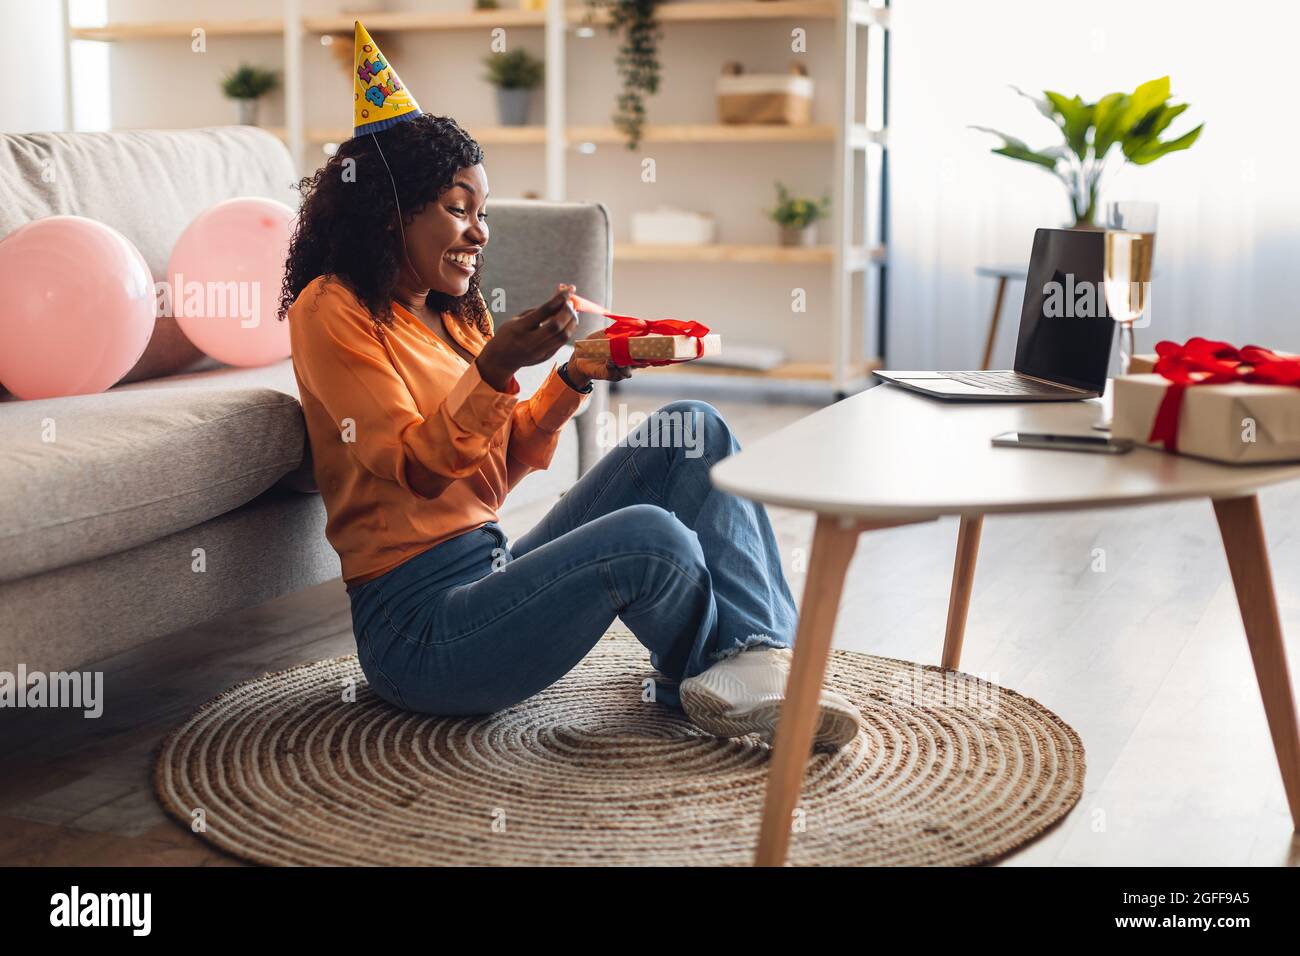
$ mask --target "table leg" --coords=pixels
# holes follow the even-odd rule
[[[813,740],[819,698],[847,568],[852,557],[862,525],[850,519],[819,515],[816,523],[805,589],[802,598],[794,653],[785,698],[773,742],[773,753],[767,779],[764,812],[755,862],[757,866],[780,866],[785,862],[794,811]]]
[[[999,276],[997,282],[994,303],[989,323],[986,344],[981,367],[984,371],[989,369],[995,344],[1008,278],[1004,276]]]
[[[1300,832],[1300,734],[1279,616],[1274,592],[1257,497],[1252,496],[1214,500],[1214,506],[1279,766],[1294,828]]]
[[[945,668],[956,670],[959,665],[973,582],[982,527],[983,515],[961,517],[951,590],[942,659],[941,664]]]

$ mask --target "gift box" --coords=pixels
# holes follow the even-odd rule
[[[1145,374],[1154,372],[1156,363],[1160,357],[1153,353],[1146,353],[1132,355],[1130,359],[1129,374]]]
[[[1129,374],[1153,373],[1160,356],[1155,353],[1141,353],[1131,356]],[[1275,354],[1281,357],[1290,358],[1296,357],[1294,353],[1276,352]]]
[[[647,334],[623,339],[633,364],[660,362],[664,363],[688,361],[698,357],[721,354],[720,335],[708,334],[700,338],[684,335]],[[580,339],[573,343],[575,355],[585,358],[607,361],[611,360],[612,339]],[[698,344],[702,343],[702,352]]]
[[[720,353],[720,336],[709,333],[709,328],[698,322],[672,319],[648,320],[628,315],[621,315],[573,292],[568,299],[574,311],[595,313],[612,319],[613,323],[604,330],[606,338],[580,339],[574,343],[574,353],[577,357],[610,361],[621,367],[636,367],[673,364]]]
[[[1300,460],[1300,360],[1251,345],[1239,351],[1226,343],[1194,338],[1184,345],[1162,341],[1157,347],[1156,372],[1125,375],[1114,380],[1112,436],[1232,465]]]
[[[1300,460],[1300,389],[1284,386],[1238,383],[1191,387],[1184,393],[1178,415],[1176,452],[1227,463],[1249,463]],[[1152,428],[1161,404],[1172,383],[1161,375],[1148,373],[1120,377],[1115,380],[1112,434],[1114,438],[1125,438],[1156,447],[1164,447],[1164,440],[1151,440]]]

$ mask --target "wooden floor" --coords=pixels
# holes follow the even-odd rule
[[[1077,729],[1088,752],[1086,795],[1060,827],[1008,860],[1006,864],[1159,865],[1296,865],[1300,860],[1211,506],[1204,502],[1138,509],[985,520],[961,668],[1038,699]],[[198,706],[234,682],[298,663],[354,651],[344,588],[338,580],[156,641],[100,664],[113,697],[98,721],[52,711],[9,711],[0,738],[0,864],[230,864],[162,814],[150,791],[151,754],[165,733]],[[957,525],[955,519],[870,534],[862,538],[848,577],[835,646],[930,663],[939,662]],[[1265,492],[1261,497],[1294,681],[1300,652],[1300,485]],[[809,406],[713,399],[743,443],[809,413]],[[799,595],[812,524],[807,514],[771,509],[791,585]],[[631,411],[650,410],[672,397],[660,391],[626,391],[615,398]],[[502,521],[512,537],[527,529],[548,503]]]

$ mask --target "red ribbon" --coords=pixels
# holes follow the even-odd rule
[[[1300,356],[1282,356],[1264,347],[1246,346],[1239,350],[1227,343],[1194,337],[1182,345],[1167,340],[1157,343],[1156,350],[1159,358],[1153,370],[1170,381],[1157,412],[1148,441],[1160,441],[1168,451],[1176,451],[1179,416],[1185,390],[1191,386],[1243,382],[1300,387]]]
[[[611,359],[616,366],[627,367],[659,366],[674,364],[680,360],[674,359],[662,360],[632,359],[629,352],[628,339],[651,334],[674,335],[686,335],[696,339],[696,359],[704,354],[703,336],[709,333],[709,328],[697,322],[666,319],[652,321],[629,316],[606,313],[608,317],[615,320],[605,331],[609,343]]]

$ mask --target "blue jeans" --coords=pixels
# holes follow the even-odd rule
[[[701,401],[678,401],[665,406],[647,418],[570,488],[534,528],[511,545],[496,521],[457,536],[411,558],[387,573],[349,589],[360,666],[377,694],[399,708],[443,716],[490,714],[529,698],[563,677],[590,652],[617,615],[650,653],[650,661],[662,676],[655,679],[655,700],[680,709],[677,683],[752,645],[793,646],[797,615],[768,516],[761,505],[715,489],[707,476],[711,465],[738,450],[740,445],[716,409]]]

